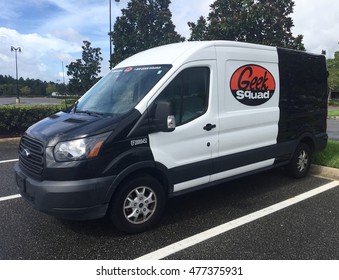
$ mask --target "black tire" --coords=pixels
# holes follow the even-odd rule
[[[306,176],[307,175],[311,165],[311,160],[312,152],[310,146],[304,143],[300,143],[297,147],[293,156],[288,166],[288,170],[290,175],[295,178],[302,178]]]
[[[162,215],[167,199],[164,187],[154,178],[146,175],[141,175],[129,180],[122,184],[112,198],[109,214],[112,221],[116,228],[123,232],[132,233],[137,233],[145,231],[151,228],[158,222]]]

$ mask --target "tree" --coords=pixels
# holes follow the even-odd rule
[[[56,84],[52,82],[48,83],[48,84],[46,88],[46,93],[49,97],[53,92],[55,92],[57,91],[56,87],[57,88]]]
[[[335,52],[334,57],[335,58],[329,59],[328,58],[327,63],[329,75],[328,80],[328,84],[330,91],[336,90],[337,92],[339,89],[339,52]]]
[[[26,96],[30,95],[31,93],[31,88],[27,86],[24,86],[19,89],[19,90],[21,94],[21,95]]]
[[[241,41],[253,43],[285,47],[302,50],[306,50],[302,42],[304,36],[300,35],[294,37],[291,30],[293,26],[293,20],[289,15],[293,12],[294,0],[217,0],[210,5],[210,12],[208,18],[200,17],[196,23],[188,22],[191,32],[190,40],[226,40]]]
[[[204,18],[206,17],[201,16],[198,20],[196,24],[192,22],[188,22],[188,25],[191,31],[191,35],[190,40],[195,41],[201,41],[206,40],[209,38],[208,31],[208,24],[206,19]]]
[[[0,84],[0,96],[12,96],[16,95],[16,86],[15,84],[11,84],[7,83],[9,84]]]
[[[46,95],[46,91],[47,83],[42,81],[38,79],[37,80],[33,79],[28,79],[28,77],[25,81],[21,76],[18,80],[18,84],[21,94],[26,95],[44,96]],[[16,94],[16,79],[10,76],[6,76],[0,75],[0,95],[5,96],[15,96]]]
[[[67,66],[67,75],[70,76],[68,87],[70,93],[76,95],[81,95],[83,94],[100,79],[98,76],[101,71],[101,62],[103,59],[101,56],[101,48],[92,48],[90,41],[83,41],[84,45],[82,48],[83,50],[82,55],[82,59],[78,59],[74,62],[72,62]]]
[[[111,58],[111,63],[115,65],[124,59],[138,52],[154,47],[166,44],[184,41],[185,39],[175,31],[175,26],[171,19],[172,15],[169,9],[170,0],[130,0],[126,9],[122,9],[122,16],[118,17],[114,26],[114,30],[111,35],[114,46],[114,52]]]

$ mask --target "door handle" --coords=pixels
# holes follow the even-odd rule
[[[217,127],[216,126],[215,124],[207,123],[209,124],[205,124],[207,125],[203,127],[204,130],[209,131]]]

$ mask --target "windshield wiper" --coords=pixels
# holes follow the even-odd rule
[[[90,111],[88,110],[78,110],[74,112],[79,113],[83,113],[93,116],[91,115],[96,116],[100,116],[104,115],[103,113]]]

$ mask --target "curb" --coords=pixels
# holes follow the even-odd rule
[[[339,182],[339,169],[335,168],[328,167],[324,166],[315,165],[311,165],[310,171],[310,175],[311,174],[315,176],[322,177],[327,179],[338,180]]]
[[[0,144],[3,143],[8,143],[19,144],[21,137],[15,137],[13,138],[0,138]]]

